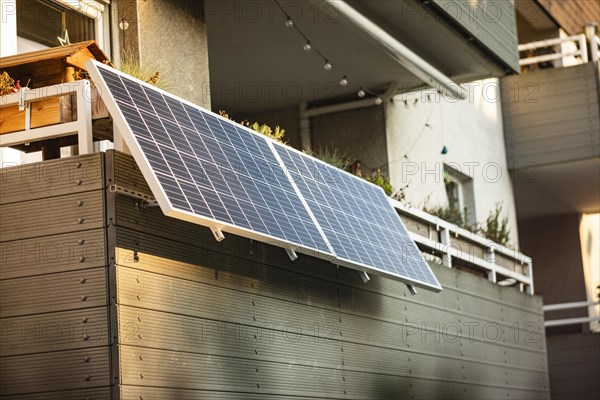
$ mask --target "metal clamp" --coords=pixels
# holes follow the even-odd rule
[[[285,249],[287,254],[291,261],[294,261],[298,259],[298,256],[294,249],[289,247],[286,247]]]
[[[223,241],[225,238],[224,234],[222,233],[221,229],[215,228],[210,228],[216,240],[219,242]]]

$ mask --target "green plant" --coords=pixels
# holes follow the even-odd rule
[[[389,177],[383,175],[380,169],[378,169],[370,175],[363,176],[363,179],[376,185],[382,188],[388,196],[392,196],[394,194],[395,190],[390,181]]]
[[[496,203],[495,209],[490,212],[487,218],[485,227],[479,227],[478,232],[479,233],[488,239],[505,246],[509,240],[510,230],[508,226],[508,216],[501,218],[502,207],[502,203]]]
[[[350,158],[345,154],[339,153],[337,149],[330,150],[326,145],[325,149],[320,147],[318,151],[310,150],[305,150],[304,152],[309,155],[318,159],[328,164],[338,168],[346,171],[350,171],[350,167],[356,162]]]
[[[247,120],[245,120],[238,122],[229,116],[227,112],[223,110],[219,110],[219,115],[233,122],[239,123],[241,125],[249,128],[259,133],[284,144],[286,143],[284,140],[285,130],[277,125],[274,130],[269,126],[265,124],[261,124],[257,122],[251,123]]]
[[[173,82],[166,70],[165,66],[153,61],[140,62],[134,54],[130,52],[124,52],[121,57],[120,65],[116,68],[123,72],[138,79],[151,84],[163,90],[170,90],[174,87]]]
[[[467,222],[467,209],[466,207],[462,210],[456,207],[446,206],[436,206],[438,207],[430,208],[424,207],[424,211],[441,219],[456,225],[462,228],[470,231],[474,231],[473,226],[470,226]]]

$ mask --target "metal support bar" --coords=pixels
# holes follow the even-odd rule
[[[417,293],[417,291],[415,287],[409,284],[406,284],[407,287],[411,295],[416,295]]]
[[[115,193],[140,200],[144,202],[146,207],[158,206],[158,202],[152,195],[128,188],[113,184],[108,187],[110,193]]]
[[[298,256],[294,249],[290,248],[291,247],[286,247],[285,249],[287,254],[291,261],[294,261],[298,259]]]
[[[226,238],[225,237],[221,230],[216,228],[210,228],[215,238],[218,242],[222,241]]]
[[[368,283],[370,281],[370,277],[369,276],[366,272],[362,271],[359,271],[359,274],[364,284]]]

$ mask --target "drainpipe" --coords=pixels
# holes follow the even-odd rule
[[[451,79],[405,46],[388,33],[345,2],[341,0],[311,0],[317,3],[325,3],[329,6],[323,9],[328,9],[345,18],[367,34],[384,48],[389,55],[405,68],[435,89],[446,95],[451,96],[457,99],[465,99],[467,96],[467,91],[460,85],[451,80]]]
[[[389,88],[380,97],[372,97],[348,102],[340,103],[319,107],[309,108],[306,102],[301,103],[299,109],[299,116],[301,147],[305,150],[312,150],[311,130],[310,119],[312,117],[339,112],[369,107],[383,104],[390,99],[397,93],[399,84],[396,82],[390,84]]]

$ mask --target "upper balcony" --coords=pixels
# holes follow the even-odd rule
[[[600,39],[596,36],[589,42],[583,34],[520,45],[522,74],[502,78],[501,83],[508,165],[512,169],[519,218],[538,217],[555,214],[585,212],[597,212],[600,199],[596,186],[600,178],[598,165],[600,154],[600,93],[598,63]]]
[[[208,32],[212,109],[225,109],[234,114],[250,115],[288,108],[297,108],[300,103],[318,104],[355,99],[360,86],[364,88],[370,98],[372,94],[383,95],[394,83],[398,92],[431,86],[445,93],[447,86],[438,79],[455,88],[461,83],[483,78],[498,77],[519,70],[518,60],[515,11],[512,0],[435,0],[361,1],[319,0],[295,2],[284,0],[274,3],[262,0],[251,4],[238,0],[207,2],[206,17]],[[334,67],[325,73],[323,67],[329,60]],[[337,85],[346,73],[347,84]],[[313,50],[302,51],[308,41]]]

